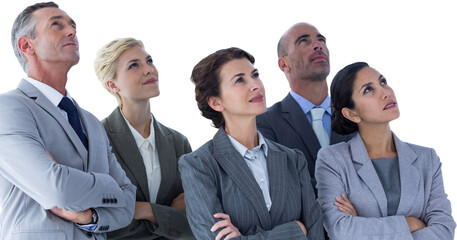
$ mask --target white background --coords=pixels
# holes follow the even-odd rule
[[[325,37],[330,51],[331,73],[327,80],[329,84],[338,70],[354,61],[365,61],[382,73],[396,92],[401,113],[401,117],[391,123],[391,128],[404,141],[435,148],[442,161],[445,188],[454,207],[454,218],[456,218],[457,191],[456,182],[457,177],[456,146],[457,127],[455,110],[457,90],[456,76],[457,36],[456,28],[457,18],[455,2],[442,0],[426,1],[357,1],[353,0],[315,1],[251,1],[247,0],[221,1],[184,0],[180,1],[145,1],[135,0],[123,1],[109,0],[75,1],[56,1],[77,23],[81,60],[69,73],[68,90],[81,106],[91,112],[101,120],[110,114],[117,105],[115,98],[103,89],[93,70],[93,63],[97,50],[113,39],[121,37],[133,37],[143,41],[159,72],[161,95],[151,100],[152,112],[159,121],[187,136],[194,150],[210,139],[217,130],[210,126],[210,121],[201,116],[194,99],[194,88],[189,79],[192,69],[199,60],[218,49],[235,46],[246,50],[256,57],[256,66],[265,85],[268,106],[283,99],[289,91],[288,81],[277,66],[276,45],[283,32],[295,23],[304,21],[314,24]],[[3,76],[0,83],[0,93],[14,89],[24,74],[14,55],[10,40],[11,27],[16,16],[27,6],[36,2],[27,0],[4,1],[0,10],[0,69]]]

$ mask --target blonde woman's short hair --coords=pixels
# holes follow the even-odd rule
[[[139,40],[132,38],[120,38],[115,40],[114,40],[102,47],[98,52],[94,62],[95,72],[97,77],[101,82],[103,87],[110,93],[116,97],[119,106],[121,107],[122,105],[121,97],[116,93],[112,92],[107,86],[107,82],[116,78],[117,61],[120,55],[125,51],[135,46],[139,46],[144,48],[144,44]]]

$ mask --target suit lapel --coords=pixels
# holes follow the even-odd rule
[[[25,80],[21,80],[20,85],[19,83],[18,89],[22,91],[25,95],[34,100],[36,104],[54,118],[59,124],[62,128],[65,133],[71,141],[79,153],[83,162],[84,170],[87,170],[87,155],[88,153],[83,144],[69,123],[65,118],[58,108],[51,103],[47,97],[43,95],[40,91],[31,84]],[[78,106],[78,113],[82,112]]]
[[[147,179],[145,166],[142,157],[136,144],[136,142],[126,122],[121,113],[119,108],[116,108],[112,113],[107,119],[109,123],[109,130],[108,134],[111,140],[111,143],[116,150],[119,155],[118,161],[120,161],[129,169],[136,181],[138,185],[137,191],[141,191],[145,200],[150,201],[150,197],[148,185],[146,179]]]
[[[156,203],[164,203],[167,195],[174,182],[174,180],[177,174],[177,165],[175,160],[176,158],[176,153],[174,148],[174,144],[172,136],[168,130],[162,125],[154,119],[155,139],[155,146],[157,150],[160,164],[161,172],[161,182],[157,196]]]
[[[273,223],[278,223],[281,216],[286,204],[286,198],[287,194],[286,190],[287,184],[286,180],[287,168],[287,156],[285,152],[279,151],[274,145],[273,146],[267,138],[265,140],[268,146],[267,166],[268,170],[270,190],[270,194],[272,202],[272,205],[270,210],[270,214]]]
[[[281,104],[282,104],[282,114],[284,118],[295,130],[299,135],[303,142],[305,147],[307,148],[313,158],[312,160],[315,161],[317,157],[317,152],[321,147],[319,142],[313,130],[311,125],[307,119],[307,118],[298,104],[289,93],[284,99]]]
[[[419,191],[419,187],[422,181],[420,171],[413,165],[415,161],[418,157],[415,152],[411,149],[409,145],[403,142],[394,135],[393,134],[398,155],[400,177],[401,189],[401,195],[399,205],[397,211],[397,215],[407,215],[413,204]]]
[[[219,129],[213,139],[214,147],[214,157],[219,164],[249,201],[256,212],[263,228],[271,229],[271,221],[269,213],[266,207],[262,192],[243,158],[235,149],[232,145],[227,135],[223,129]]]
[[[357,133],[350,142],[349,142],[353,160],[359,166],[356,166],[357,172],[360,177],[365,183],[368,187],[376,199],[381,212],[383,217],[387,217],[387,199],[383,188],[376,171],[369,157],[364,144],[359,134]]]

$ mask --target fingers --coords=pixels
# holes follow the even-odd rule
[[[241,235],[237,228],[231,223],[230,216],[226,214],[222,213],[217,213],[212,216],[219,219],[224,219],[222,220],[217,222],[212,226],[210,230],[214,232],[222,228],[222,229],[217,235],[215,239],[218,240],[222,239],[225,235],[227,237],[224,239],[228,239],[240,236]]]
[[[217,222],[212,226],[210,230],[213,232],[217,231],[218,229],[223,228],[229,226],[229,224],[231,224],[229,215],[221,213],[217,213],[213,215],[216,218],[222,218],[223,220]]]
[[[353,216],[357,216],[357,213],[354,207],[350,201],[345,194],[341,194],[341,198],[337,197],[335,202],[334,205],[338,207],[338,210],[342,212]]]

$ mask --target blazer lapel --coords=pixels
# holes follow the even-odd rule
[[[420,187],[423,180],[421,177],[420,170],[415,167],[414,163],[418,157],[415,152],[411,149],[409,145],[403,142],[393,135],[398,155],[400,177],[401,189],[401,195],[399,205],[397,211],[397,215],[407,215],[413,204],[419,191],[419,185]]]
[[[88,169],[87,168],[87,155],[88,153],[78,136],[69,123],[62,114],[57,107],[52,104],[46,96],[45,96],[37,89],[31,84],[25,80],[21,80],[19,84],[18,89],[22,91],[25,95],[32,99],[34,99],[35,103],[55,119],[59,124],[62,128],[65,133],[71,141],[79,153],[83,162],[84,170]],[[78,107],[78,112],[81,112]]]
[[[176,153],[174,148],[174,144],[171,133],[165,128],[154,118],[155,142],[155,146],[157,150],[160,164],[161,172],[161,182],[157,196],[156,203],[164,203],[168,193],[174,182],[174,180],[177,174],[177,164],[175,160],[176,158]]]
[[[111,139],[111,143],[116,150],[119,155],[118,161],[120,161],[129,169],[136,181],[138,185],[137,191],[141,191],[145,200],[150,201],[150,197],[149,190],[146,179],[147,179],[145,166],[142,157],[136,144],[136,142],[126,122],[121,113],[119,108],[116,108],[112,113],[107,119],[109,123],[109,131],[108,133]]]
[[[214,147],[214,154],[213,156],[220,165],[249,201],[257,213],[262,226],[262,228],[271,229],[271,221],[269,213],[266,207],[262,192],[251,172],[244,159],[236,150],[232,145],[227,135],[223,129],[219,129],[213,139]]]
[[[364,144],[358,132],[352,139],[349,143],[352,155],[353,161],[360,165],[355,165],[358,174],[368,187],[376,199],[381,212],[383,217],[387,217],[387,199],[383,188],[376,171],[369,157]]]
[[[311,160],[316,161],[318,151],[321,147],[319,142],[313,130],[311,125],[307,119],[307,118],[298,104],[289,93],[284,99],[281,104],[282,104],[282,112],[283,116],[287,122],[291,125],[300,136],[305,146],[308,150],[313,158],[315,158]]]
[[[267,167],[269,176],[270,194],[272,202],[272,205],[270,209],[270,214],[273,223],[277,223],[282,215],[282,213],[286,204],[286,198],[287,194],[286,190],[287,184],[286,180],[287,168],[287,156],[285,152],[279,151],[274,145],[273,146],[267,138],[265,140],[268,146]]]

